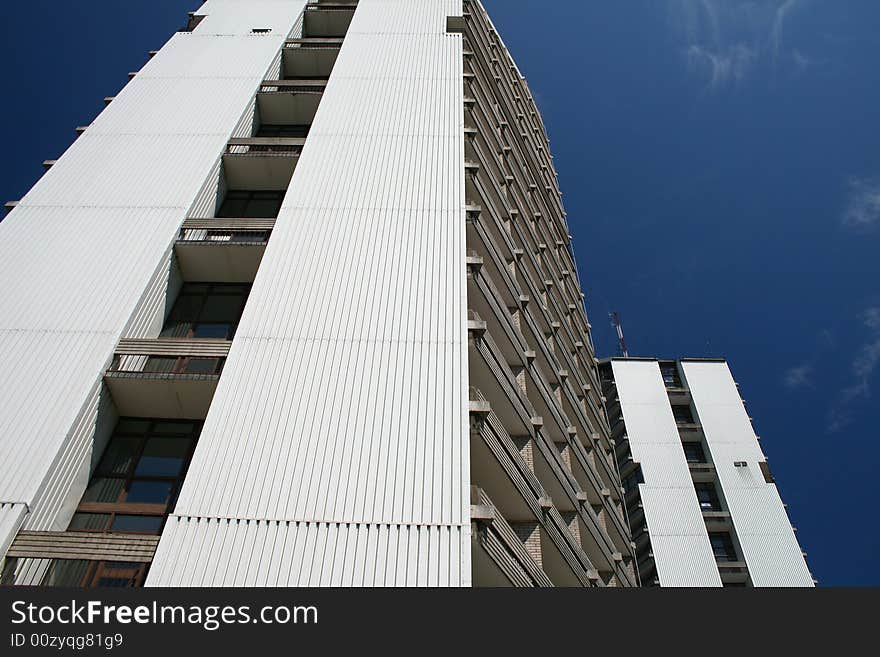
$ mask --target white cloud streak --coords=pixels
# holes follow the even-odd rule
[[[786,387],[790,389],[795,389],[805,387],[812,387],[812,381],[813,369],[812,365],[807,363],[788,369],[783,378],[783,382]]]
[[[672,27],[684,43],[683,48],[690,70],[704,78],[710,88],[742,84],[762,60],[769,59],[775,68],[784,48],[784,33],[786,21],[795,9],[803,4],[805,0],[668,0]],[[790,61],[797,70],[803,70],[810,61],[803,53],[793,53]]]
[[[869,229],[880,224],[880,176],[852,178],[848,181],[848,190],[846,207],[842,220],[844,225],[858,229]]]
[[[851,383],[843,389],[828,414],[828,431],[837,432],[843,429],[853,421],[853,404],[860,400],[870,398],[874,376],[880,366],[880,306],[868,308],[863,314],[863,323],[870,333],[869,339],[860,347],[851,364]]]

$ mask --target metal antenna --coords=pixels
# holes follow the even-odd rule
[[[612,324],[616,329],[618,340],[618,355],[624,357],[629,357],[628,350],[624,336],[621,322],[618,311],[615,311],[609,314],[612,320]]]

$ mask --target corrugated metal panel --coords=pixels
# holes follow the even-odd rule
[[[469,577],[469,562],[462,553],[470,538],[470,525],[456,526],[307,522],[243,519],[191,518],[171,516],[165,529],[149,575],[149,586],[457,586]]]
[[[223,151],[226,140],[248,104],[304,3],[300,0],[261,2],[225,1],[212,10],[218,14],[233,10],[259,20],[264,7],[269,22],[279,22],[277,35],[226,37],[176,35],[44,176],[0,225],[0,390],[0,462],[5,466],[0,481],[0,500],[30,504],[34,525],[60,523],[88,465],[101,375],[124,328],[152,327],[155,316],[132,319],[132,313],[152,286],[190,205]]]
[[[0,503],[0,560],[1,562],[11,544],[13,539],[21,525],[27,511],[25,504],[5,503]]]
[[[440,34],[446,31],[446,16],[461,16],[463,12],[461,0],[423,0],[417,3],[410,0],[369,0],[360,4],[357,17],[349,29],[349,35],[362,33],[378,35],[429,34]]]
[[[198,37],[216,35],[240,35],[249,34],[254,29],[270,29],[275,33],[280,33],[286,36],[294,22],[301,12],[305,3],[303,0],[209,0],[195,13],[206,16],[191,36]],[[254,35],[258,38],[262,35]]]
[[[148,584],[199,583],[229,584],[260,581],[256,575],[290,571],[289,557],[297,570],[273,581],[301,584],[360,584],[445,583],[465,586],[470,580],[466,316],[463,112],[461,36],[445,35],[446,2],[385,2],[362,0],[338,59],[265,254],[176,509],[177,517],[163,536]],[[298,551],[244,550],[241,544],[281,526]],[[369,33],[378,25],[396,26],[428,13],[437,20],[416,23],[421,35]],[[194,575],[189,554],[204,553],[210,543],[211,556]],[[238,518],[203,530],[197,516]],[[254,571],[225,571],[226,565],[241,560]],[[359,571],[378,559],[382,567],[366,576]]]
[[[813,586],[813,581],[783,506],[775,484],[765,483],[759,464],[764,457],[728,366],[725,362],[687,362],[682,362],[682,369],[692,396],[731,516],[737,537],[754,586]],[[747,467],[735,467],[734,462],[746,461]]]
[[[633,459],[641,464],[644,480],[640,490],[658,576],[661,586],[720,586],[721,582],[685,456],[665,385],[657,361],[625,361],[615,360],[611,363]]]
[[[652,533],[651,546],[657,568],[660,585],[664,587],[721,587],[721,582],[714,558],[708,546],[708,539],[689,535],[659,535],[654,537]]]

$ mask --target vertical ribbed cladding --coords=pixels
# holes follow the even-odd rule
[[[16,503],[8,503],[2,502],[0,505],[0,554],[5,554],[24,519],[27,512],[27,505]]]
[[[720,586],[721,582],[671,406],[666,388],[657,361],[612,360],[613,375],[633,461],[640,464],[644,480],[639,489],[660,586]]]
[[[248,2],[241,0],[213,0],[202,10],[212,14],[191,34],[177,34],[116,97],[0,225],[0,398],[0,501],[28,504],[37,526],[58,524],[75,486],[83,484],[83,468],[94,440],[94,419],[102,374],[125,327],[140,323],[131,317],[153,280],[206,176],[219,159],[232,128],[243,113],[304,4],[303,0]],[[222,20],[233,13],[259,23],[230,29],[231,22]],[[266,22],[272,34],[251,35],[249,30]],[[0,534],[0,547],[12,537]]]
[[[464,214],[462,54],[461,36],[445,34],[446,15],[461,14],[460,1],[361,0],[339,55],[255,281],[174,515],[169,520],[148,579],[148,585],[220,585],[269,583],[281,585],[468,585],[470,581],[469,496]]]
[[[765,481],[760,465],[765,459],[733,378],[726,362],[682,361],[682,368],[717,473],[718,481],[729,510],[737,539],[754,586],[813,586],[813,580],[780,498],[776,485]]]

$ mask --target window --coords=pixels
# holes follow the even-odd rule
[[[231,340],[239,323],[250,289],[250,284],[221,284],[189,283],[183,285],[161,333],[161,337],[190,338],[215,338]],[[183,370],[189,373],[213,373],[218,365],[217,359],[184,359],[188,361]],[[174,367],[180,368],[176,358],[151,358],[150,363],[151,371],[176,371]]]
[[[681,388],[682,384],[678,370],[677,364],[673,362],[663,363],[661,362],[659,365],[662,377],[666,386],[676,388]]]
[[[173,508],[191,458],[201,427],[201,422],[133,419],[122,418],[119,422],[102,456],[69,526],[69,531],[159,534],[166,518]]]
[[[672,408],[674,417],[677,424],[693,424],[695,423],[693,415],[689,406],[685,405],[673,405]]]
[[[306,138],[309,132],[310,125],[280,125],[262,124],[259,129],[255,137],[276,138]]]
[[[622,484],[625,490],[626,494],[628,494],[637,489],[639,484],[644,483],[643,474],[640,465],[634,472],[623,479]]]
[[[689,463],[706,463],[707,461],[702,443],[696,442],[684,442],[683,447],[687,462]]]
[[[724,532],[710,532],[709,537],[710,541],[716,561],[723,562],[729,562],[738,561],[737,556],[730,533]]]
[[[57,560],[52,560],[41,582],[41,586],[60,587],[82,587],[86,588],[103,587],[136,587],[142,585],[147,567],[146,563],[75,560]]]
[[[217,214],[217,218],[277,218],[285,193],[284,191],[240,191],[232,190],[227,192],[225,199]]]
[[[695,487],[700,507],[702,511],[722,511],[721,506],[714,483],[699,482],[695,484]]]

